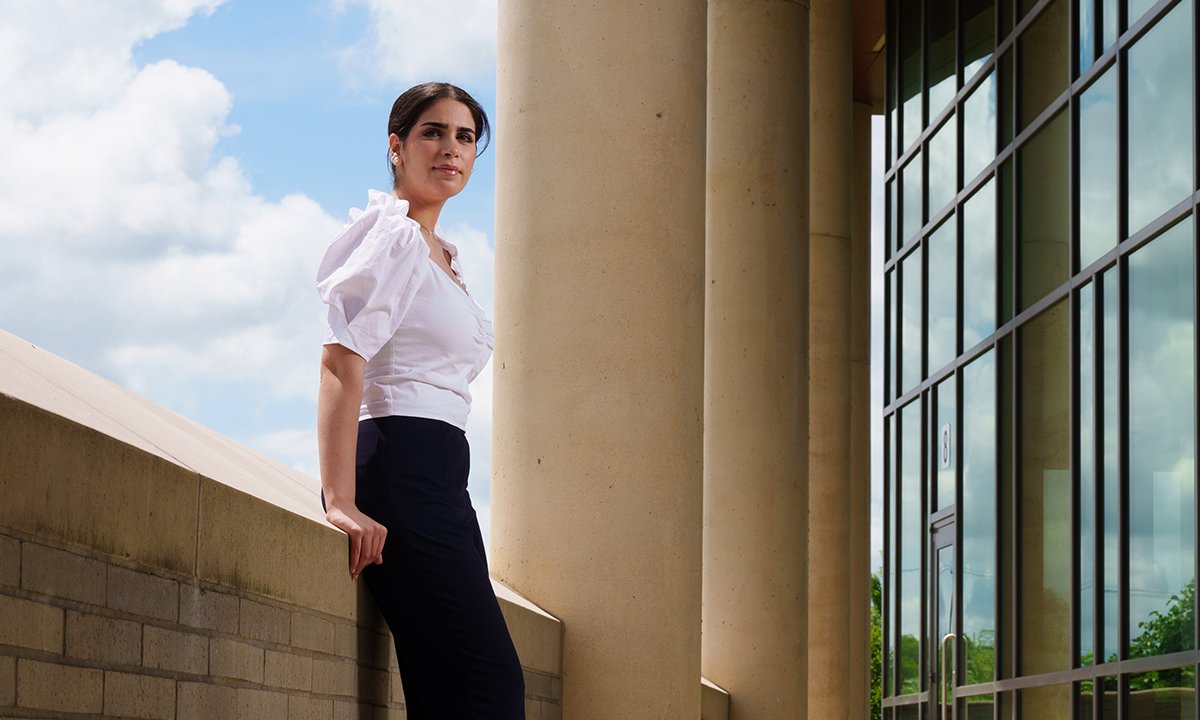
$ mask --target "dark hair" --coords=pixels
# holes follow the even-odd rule
[[[402,139],[406,139],[412,127],[424,111],[431,105],[440,100],[447,99],[459,102],[466,106],[474,119],[477,154],[481,154],[490,142],[490,124],[486,113],[480,104],[466,91],[450,83],[438,82],[427,82],[408,89],[395,100],[388,121],[388,135],[394,134]],[[390,161],[390,151],[388,167],[395,181],[395,168]],[[482,139],[483,145],[478,147]]]

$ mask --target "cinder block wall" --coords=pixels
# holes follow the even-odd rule
[[[10,335],[0,332],[0,718],[255,718],[374,719],[407,717],[389,635],[364,588],[345,579],[345,537],[320,521],[319,503],[310,480]],[[529,720],[555,720],[561,716],[561,623],[500,586],[496,587],[526,672]]]

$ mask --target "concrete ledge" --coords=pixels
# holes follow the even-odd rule
[[[153,717],[211,717],[215,709],[236,707],[239,714],[265,718],[308,716],[406,717],[390,636],[364,586],[346,578],[346,537],[323,521],[316,482],[0,330],[0,491],[0,616],[13,622],[0,623],[0,717],[62,717],[83,712]],[[493,583],[525,670],[529,717],[550,720],[561,717],[563,624],[509,589]]]
[[[730,698],[729,693],[702,676],[701,681],[701,720],[729,720],[730,714]]]

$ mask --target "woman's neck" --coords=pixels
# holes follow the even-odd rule
[[[436,227],[441,210],[444,205],[444,200],[440,202],[432,204],[426,204],[420,203],[410,198],[405,197],[397,191],[393,191],[393,195],[399,199],[405,200],[409,203],[408,216],[417,222],[423,227],[432,232]]]

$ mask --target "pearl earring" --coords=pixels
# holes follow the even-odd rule
[[[397,153],[393,152],[390,157],[391,163],[396,166],[398,166],[400,161],[400,157]]]

